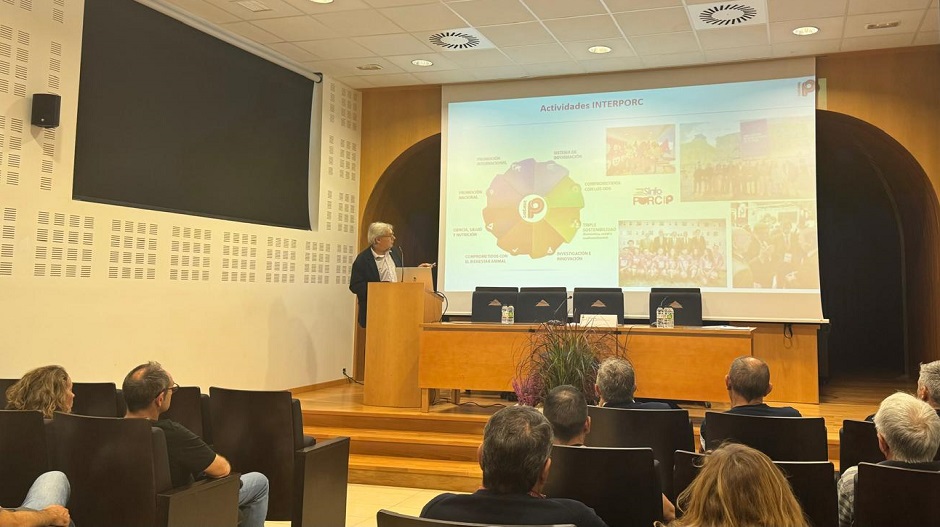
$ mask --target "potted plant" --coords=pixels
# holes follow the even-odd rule
[[[552,388],[560,385],[569,384],[581,389],[589,403],[595,402],[594,386],[599,365],[605,359],[612,356],[624,356],[625,350],[620,347],[616,334],[609,331],[566,325],[554,325],[542,324],[531,336],[527,347],[517,351],[521,356],[517,363],[517,372],[512,384],[520,404],[535,406],[541,403]]]

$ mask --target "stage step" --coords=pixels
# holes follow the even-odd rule
[[[358,428],[454,434],[474,434],[482,437],[483,430],[489,415],[464,415],[414,412],[406,415],[378,412],[348,411],[303,409],[303,426],[339,428]]]
[[[351,454],[379,456],[477,462],[477,449],[483,439],[481,434],[431,433],[424,431],[412,431],[377,429],[308,426],[304,428],[305,434],[324,439],[342,436],[351,437]]]
[[[437,489],[460,492],[473,492],[482,485],[482,472],[477,462],[444,460],[436,460],[355,454],[351,454],[349,462],[349,482],[362,484]]]

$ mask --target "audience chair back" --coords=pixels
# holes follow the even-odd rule
[[[785,462],[775,461],[774,463],[786,476],[796,497],[813,527],[838,527],[838,505],[835,481],[834,465],[830,462]],[[687,451],[677,451],[675,455],[674,484],[676,491],[680,493],[687,488],[698,474],[705,455]]]
[[[884,461],[885,457],[878,446],[877,433],[873,422],[869,421],[849,420],[844,420],[842,429],[840,431],[840,468],[843,472],[849,467],[857,465],[861,462],[876,463]]]
[[[91,383],[82,383],[74,382],[72,390],[75,396],[71,413],[77,415],[101,417],[124,417],[126,410],[126,406],[122,408],[123,396],[119,397],[117,388],[113,382]]]
[[[0,409],[5,409],[7,404],[6,397],[6,390],[11,386],[16,383],[19,379],[5,379],[0,379]]]
[[[940,472],[914,470],[862,462],[858,466],[858,478],[855,490],[855,527],[900,526],[940,527],[940,502],[937,491],[940,486]]]
[[[789,481],[795,496],[814,527],[838,527],[838,501],[835,480],[835,471],[833,463],[818,461],[808,462],[774,461],[775,465],[782,471]]]
[[[377,527],[522,527],[515,525],[502,525],[471,523],[429,519],[405,515],[382,509],[377,512]],[[563,525],[543,526],[528,526],[531,527],[577,527],[570,524]]]
[[[828,452],[827,433],[823,417],[774,417],[752,416],[713,412],[706,412],[708,439],[706,447],[710,449],[717,448],[723,441],[730,440],[745,444],[763,452],[774,461],[828,461]]]
[[[172,397],[170,409],[160,415],[160,419],[170,419],[180,424],[199,436],[208,444],[212,444],[208,395],[201,394],[200,388],[195,386],[179,387]]]
[[[272,522],[292,520],[303,525],[345,525],[346,490],[348,469],[349,438],[336,438],[308,447],[304,446],[303,426],[299,403],[286,391],[249,391],[211,387],[209,396],[214,449],[229,460],[235,470],[242,473],[260,472],[267,476],[270,486],[269,505],[267,519]]]
[[[661,486],[654,465],[652,448],[612,448],[563,446],[557,445],[552,448],[550,474],[543,491],[548,497],[576,499],[591,507],[609,526],[626,527],[649,527],[655,520],[662,520]]]
[[[694,450],[694,440],[692,427],[687,410],[645,410],[619,409],[590,406],[588,408],[591,419],[591,430],[585,439],[585,445],[595,447],[651,447],[655,458],[659,463],[657,468],[664,493],[672,500],[676,494],[672,489],[673,454],[677,450]]]
[[[22,504],[31,485],[38,476],[49,470],[46,435],[42,414],[38,411],[26,411],[0,410],[0,508],[16,508]]]
[[[142,419],[102,418],[57,413],[50,426],[54,429],[53,468],[64,471],[70,482],[72,492],[68,507],[75,524],[102,527],[189,525],[229,527],[237,524],[238,479],[234,477],[199,482],[178,490],[172,490],[164,435],[162,429],[150,427],[150,421]]]

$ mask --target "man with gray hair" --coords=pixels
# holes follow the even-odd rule
[[[652,401],[646,402],[638,402],[633,399],[636,391],[635,371],[631,363],[623,358],[611,357],[602,362],[598,370],[595,387],[595,392],[599,399],[598,406],[625,409],[671,409],[668,403]]]
[[[917,386],[917,397],[928,404],[937,411],[940,416],[940,360],[920,365],[920,373]]]
[[[358,298],[358,324],[362,327],[366,327],[368,283],[373,282],[394,282],[398,281],[396,269],[402,266],[401,252],[396,253],[391,250],[395,241],[394,229],[391,224],[380,222],[375,222],[369,225],[367,235],[369,246],[356,257],[351,269],[349,288]]]
[[[483,442],[478,451],[479,460],[483,473],[483,487],[472,494],[443,493],[426,504],[421,513],[421,517],[442,520],[504,525],[534,525],[573,524],[579,527],[606,527],[605,522],[590,508],[578,501],[560,498],[546,498],[540,493],[549,475],[553,434],[550,422],[534,408],[525,406],[514,406],[500,410],[490,418],[484,430]]]
[[[884,399],[874,417],[879,447],[887,459],[878,464],[920,470],[940,471],[940,462],[934,460],[940,445],[940,418],[934,408],[911,395],[899,392],[891,395]],[[844,471],[837,485],[839,505],[839,522],[841,527],[849,527],[854,523],[855,507],[854,499],[858,476],[858,466],[853,466]]]

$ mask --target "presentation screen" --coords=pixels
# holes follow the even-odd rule
[[[459,101],[461,92],[445,90],[442,164],[441,289],[449,296],[451,314],[469,312],[471,292],[477,286],[621,287],[624,291],[626,317],[648,318],[648,294],[651,287],[696,287],[702,289],[704,318],[716,320],[820,321],[821,317],[816,227],[815,158],[815,77],[811,67],[806,74],[756,80],[611,91]]]

